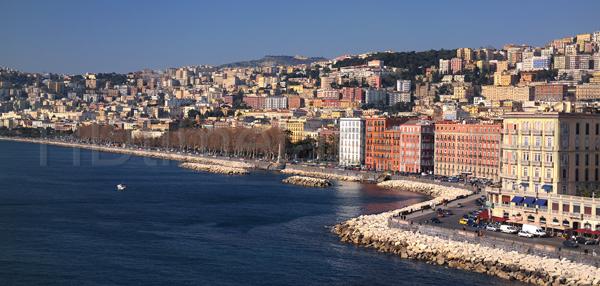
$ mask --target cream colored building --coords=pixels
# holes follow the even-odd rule
[[[575,229],[587,227],[600,230],[600,200],[591,198],[593,193],[599,189],[600,121],[600,115],[562,112],[547,112],[543,113],[506,113],[503,124],[503,137],[501,167],[502,188],[489,189],[488,194],[493,205],[493,216],[506,218],[515,223],[531,223],[556,230]]]
[[[532,100],[534,93],[533,87],[525,86],[521,87],[513,86],[492,86],[488,85],[482,87],[481,93],[484,98],[491,103],[506,100],[518,101],[523,102]]]
[[[294,120],[289,120],[286,125],[287,130],[289,130],[291,134],[290,142],[294,143],[299,142],[305,138],[304,130],[304,126],[306,122],[306,120],[302,119],[298,119]]]

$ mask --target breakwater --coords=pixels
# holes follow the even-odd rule
[[[298,175],[302,176],[319,178],[323,179],[343,181],[358,182],[362,181],[361,177],[355,176],[351,176],[341,175],[330,173],[326,173],[326,171],[320,172],[312,172],[296,169],[292,167],[287,167],[281,171],[281,173],[288,174]]]
[[[332,184],[329,180],[325,179],[309,177],[301,176],[292,176],[282,180],[283,183],[290,184],[305,186],[310,187],[319,187],[323,188],[332,186]]]
[[[230,175],[243,175],[248,173],[248,170],[243,168],[230,167],[226,166],[208,164],[196,163],[184,162],[179,165],[179,167],[193,170],[214,173]]]
[[[429,263],[486,274],[506,279],[515,280],[536,285],[600,285],[600,269],[590,265],[575,262],[565,259],[552,258],[489,247],[464,241],[457,241],[423,233],[418,230],[408,228],[390,227],[390,220],[394,220],[398,215],[413,212],[425,207],[430,207],[432,203],[438,204],[446,200],[451,201],[471,193],[471,191],[458,188],[400,180],[381,183],[382,187],[408,190],[435,196],[432,200],[392,211],[374,215],[366,215],[348,220],[333,227],[332,231],[340,237],[341,241],[399,255],[400,257],[425,261]]]
[[[64,142],[52,140],[5,137],[0,137],[0,140],[5,140],[19,142],[24,142],[50,145],[73,148],[77,148],[104,152],[122,154],[160,159],[196,163],[217,165],[234,168],[238,168],[251,169],[257,167],[254,163],[235,161],[224,159],[213,158],[184,154],[178,154],[161,151],[154,151],[133,149],[111,146],[105,146],[83,143],[78,143]]]

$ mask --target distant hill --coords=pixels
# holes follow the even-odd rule
[[[245,61],[236,62],[222,65],[221,67],[259,67],[274,66],[283,65],[290,66],[288,65],[310,64],[314,62],[323,61],[327,61],[328,59],[320,57],[312,57],[290,56],[276,56],[268,55],[260,59]]]

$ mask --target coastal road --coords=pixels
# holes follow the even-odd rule
[[[460,218],[472,211],[480,209],[480,205],[476,203],[477,198],[481,197],[480,193],[460,200],[455,201],[442,208],[451,210],[453,215],[440,218],[441,223],[432,225],[439,227],[458,230],[471,230],[475,232],[477,229],[466,225],[462,225],[458,223]],[[538,237],[532,238],[520,237],[515,234],[510,234],[483,230],[483,237],[489,236],[522,243],[525,244],[540,244],[563,248],[562,239],[557,237]],[[431,210],[427,210],[423,212],[416,212],[406,218],[416,223],[425,224],[431,224],[430,219],[436,216],[435,211]],[[600,246],[596,245],[579,245],[579,249],[572,249],[583,253],[586,249],[591,254],[594,252],[600,255]],[[459,208],[457,203],[461,203],[463,207]]]

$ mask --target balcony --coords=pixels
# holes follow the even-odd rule
[[[502,144],[502,148],[505,149],[516,149],[518,146],[515,144]]]
[[[539,161],[531,161],[531,165],[534,166],[541,166],[541,162]]]
[[[532,135],[541,135],[542,133],[542,131],[540,130],[532,130]]]
[[[554,134],[554,130],[546,130],[543,132],[545,136],[553,136]]]
[[[532,178],[533,182],[541,182],[541,178],[539,177],[534,177]]]
[[[501,174],[501,176],[500,177],[508,179],[517,180],[517,176],[516,175],[508,174]]]
[[[530,163],[530,161],[528,160],[521,160],[518,162],[522,165],[529,165]]]
[[[531,134],[531,130],[522,130],[519,132],[523,135],[529,135]]]
[[[545,178],[543,179],[544,183],[552,183],[553,182],[553,178]]]

